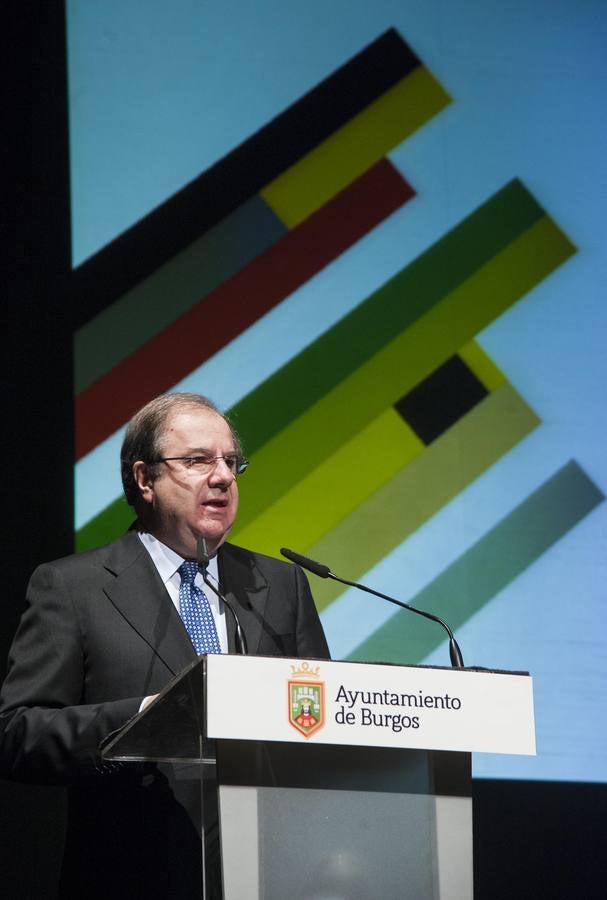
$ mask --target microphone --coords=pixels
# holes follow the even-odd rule
[[[208,554],[208,550],[206,540],[204,537],[200,536],[197,540],[197,562],[205,574],[207,570],[210,560],[210,555]]]
[[[241,626],[239,618],[233,606],[209,579],[207,571],[210,559],[207,546],[206,540],[203,536],[199,536],[197,540],[197,560],[202,572],[203,581],[224,604],[231,614],[235,623],[235,639],[237,652],[241,655],[248,655],[248,649],[245,635]]]
[[[463,668],[464,663],[461,651],[452,630],[443,619],[436,615],[408,604],[361,584],[347,580],[335,575],[327,566],[299,554],[286,548],[281,548],[280,552],[285,558],[316,575],[322,578],[329,578],[341,583],[361,590],[386,600],[404,609],[409,610],[441,625],[449,635],[449,654],[452,667]]]

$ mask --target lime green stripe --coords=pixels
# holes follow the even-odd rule
[[[254,197],[116,301],[76,332],[74,339],[74,363],[75,393],[80,393],[157,334],[172,323],[225,280],[274,243],[285,233],[285,229],[259,197]]]
[[[485,605],[603,501],[604,495],[575,462],[571,461],[546,482],[410,601],[413,605],[429,610],[446,619],[455,630]],[[352,652],[350,659],[419,663],[445,639],[441,629],[408,613],[397,613]],[[465,660],[472,665],[475,660]]]
[[[450,102],[449,96],[426,68],[420,66],[400,81],[263,189],[261,195],[278,216],[289,228],[293,228],[367,170]]]
[[[234,532],[234,539],[240,544],[271,555],[278,555],[280,547],[286,543],[294,547],[304,547],[316,541],[389,480],[402,468],[423,451],[424,445],[411,429],[393,409],[388,409],[298,483],[275,503],[268,507],[249,525]]]
[[[239,523],[242,528],[347,440],[429,374],[499,315],[572,252],[570,243],[549,219],[543,218],[416,322],[275,437],[253,456],[250,470],[242,481],[242,502]]]
[[[544,212],[519,181],[513,181],[382,287],[236,405],[231,412],[248,452],[252,454],[372,356],[395,336],[410,325],[540,219]]]
[[[430,446],[320,541],[301,551],[328,564],[338,575],[345,571],[355,581],[405,539],[536,427],[539,419],[510,385],[504,385],[486,398]],[[314,594],[319,609],[324,608],[344,591],[343,587],[331,581],[315,581]]]

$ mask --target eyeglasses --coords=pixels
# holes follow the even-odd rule
[[[212,470],[219,460],[223,460],[225,464],[232,474],[236,476],[243,474],[247,468],[249,464],[247,460],[236,454],[230,454],[215,456],[208,454],[198,454],[189,456],[164,458],[160,458],[155,461],[158,463],[163,462],[178,461],[182,462],[185,468],[191,472],[203,475],[208,473]]]

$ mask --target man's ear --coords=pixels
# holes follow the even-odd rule
[[[154,480],[151,475],[149,466],[144,461],[136,461],[133,465],[133,476],[138,488],[142,500],[147,503],[152,503],[154,494],[153,484]]]

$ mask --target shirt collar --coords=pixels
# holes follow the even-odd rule
[[[148,551],[157,570],[164,584],[168,583],[178,570],[185,559],[154,536],[148,532],[138,532],[139,537],[147,551]],[[218,583],[218,574],[217,555],[210,558],[207,572]]]

